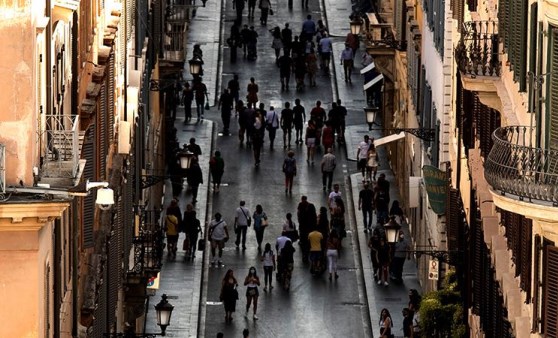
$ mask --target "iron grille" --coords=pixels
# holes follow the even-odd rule
[[[139,274],[155,274],[160,271],[162,266],[163,248],[164,235],[163,230],[159,223],[160,211],[156,210],[146,211],[148,210],[142,210],[140,217],[140,221],[138,235],[134,237],[133,243],[134,247],[134,263],[129,272]]]
[[[57,115],[45,115],[45,120],[44,129],[39,132],[39,139],[43,161],[42,170],[43,177],[69,178],[75,178],[77,174],[79,159],[79,116]]]

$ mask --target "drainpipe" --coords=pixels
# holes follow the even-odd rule
[[[72,337],[77,338],[78,334],[78,281],[79,257],[78,252],[79,248],[78,243],[79,234],[78,207],[77,198],[73,197],[71,206],[71,210],[73,222],[72,227],[73,242],[72,247]],[[71,42],[72,60],[71,71],[72,71],[71,94],[71,112],[72,116],[76,116],[79,114],[78,109],[78,74],[79,70],[78,59],[78,15],[76,11],[74,11],[72,21],[72,38]]]
[[[45,57],[46,65],[46,113],[48,115],[52,114],[52,66],[51,62],[52,46],[52,15],[51,0],[46,0],[46,15],[49,19],[46,29],[46,53]]]

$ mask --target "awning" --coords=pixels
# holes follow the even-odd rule
[[[378,83],[383,80],[384,76],[380,73],[364,84],[363,89],[366,90],[370,88],[374,85]],[[365,81],[367,80],[365,75]]]
[[[374,69],[375,68],[375,64],[373,61],[372,63],[366,66],[365,68],[361,69],[360,74],[364,74]]]
[[[404,132],[400,132],[400,133],[391,135],[377,139],[374,140],[374,145],[375,147],[395,141],[401,139],[405,137],[405,133]]]

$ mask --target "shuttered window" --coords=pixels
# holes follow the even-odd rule
[[[420,67],[421,63],[420,50],[421,36],[416,20],[411,20],[408,33],[409,39],[407,46],[407,61],[408,81],[408,85],[411,96],[412,103],[417,114],[419,109],[418,104],[420,93],[420,74],[421,69]]]
[[[432,91],[431,86],[427,83],[426,82],[425,86],[423,102],[423,108],[421,114],[420,120],[421,122],[421,126],[424,128],[428,128],[431,126],[432,112]]]
[[[442,57],[444,53],[443,46],[444,35],[445,19],[445,0],[424,0],[424,10],[426,14],[427,23],[429,28],[433,33],[434,40],[434,44],[437,50]]]
[[[547,116],[548,120],[548,147],[555,150],[558,150],[558,27],[551,27],[550,32],[549,51],[550,69],[547,71],[550,72],[548,86],[547,105],[549,108],[549,112]]]
[[[540,288],[540,274],[541,252],[541,239],[540,235],[536,235],[534,239],[534,267],[533,276],[534,274],[533,283],[533,296],[532,300],[533,304],[532,329],[532,332],[539,333],[539,325],[540,317],[539,313],[540,299],[539,300],[540,294],[539,290]]]
[[[545,257],[546,263],[544,266],[544,291],[543,289],[544,300],[542,317],[544,318],[544,333],[546,337],[558,337],[558,247],[548,245],[545,249]]]
[[[421,120],[422,113],[424,108],[424,99],[426,88],[426,82],[425,78],[426,72],[424,65],[421,66],[420,76],[418,80],[420,84],[419,88],[420,88],[419,94],[418,97],[418,103],[416,109],[416,114],[419,115],[419,120]]]
[[[94,223],[95,201],[95,192],[91,191],[84,199],[83,203],[84,207],[83,213],[82,242],[83,248],[91,248],[94,244]],[[96,181],[95,171],[96,164],[95,157],[95,126],[93,123],[85,133],[84,142],[82,146],[82,158],[86,160],[83,175],[83,180]]]
[[[498,16],[499,20],[499,33],[504,43],[504,47],[508,54],[508,59],[510,63],[510,68],[514,73],[514,81],[519,82],[520,91],[526,91],[527,55],[527,29],[529,10],[528,1],[522,0],[504,0],[500,2],[500,8]]]
[[[461,0],[451,0],[450,5],[450,7],[452,11],[452,18],[457,21],[458,32],[462,32],[463,24],[464,10],[464,6],[465,2]]]
[[[446,198],[446,217],[447,239],[447,245],[449,251],[457,251],[461,249],[460,245],[461,235],[461,222],[462,216],[461,212],[462,208],[461,200],[459,192],[457,189],[449,188],[449,192]],[[454,259],[453,255],[450,255],[450,260]]]

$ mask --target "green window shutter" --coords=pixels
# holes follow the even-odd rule
[[[498,33],[503,42],[504,50],[507,51],[509,46],[509,36],[508,32],[509,26],[509,14],[511,2],[513,0],[503,0],[499,2],[498,19]]]
[[[82,248],[90,248],[94,246],[94,225],[95,203],[96,192],[93,192],[84,197],[83,208],[82,240]],[[95,124],[92,124],[85,133],[84,142],[82,146],[82,158],[86,160],[83,175],[84,178],[95,182],[96,178],[95,171],[96,166],[95,155]]]
[[[526,90],[527,59],[527,38],[528,16],[528,4],[527,0],[520,0],[518,7],[520,8],[518,13],[520,13],[519,18],[519,38],[517,55],[518,57],[515,68],[514,68],[518,74],[514,75],[519,83],[520,91],[525,92]]]
[[[537,55],[537,47],[538,25],[538,21],[537,17],[538,9],[537,3],[532,3],[530,11],[530,21],[529,25],[530,27],[529,31],[530,35],[529,58],[529,71],[533,72],[534,74],[538,73],[536,69]]]
[[[452,18],[457,21],[458,26],[458,32],[462,32],[463,27],[464,7],[465,2],[460,0],[450,0],[450,7],[452,11]]]
[[[544,267],[544,280],[545,292],[543,293],[544,301],[542,317],[545,318],[544,323],[544,332],[546,337],[558,337],[558,247],[548,245],[545,249],[545,253],[546,263]]]
[[[558,28],[554,27],[550,27],[549,56],[550,69],[546,72],[550,72],[548,86],[547,102],[548,110],[547,116],[548,122],[547,144],[550,149],[558,150]]]

